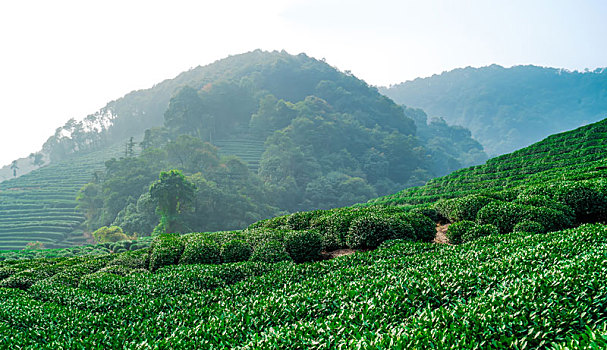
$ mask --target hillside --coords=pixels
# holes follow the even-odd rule
[[[49,246],[63,246],[74,229],[90,233],[101,226],[118,225],[130,234],[149,235],[158,223],[155,208],[146,196],[150,184],[157,179],[159,172],[179,168],[198,185],[199,200],[194,212],[184,219],[189,230],[203,231],[242,228],[257,220],[282,213],[308,209],[346,206],[415,185],[462,167],[483,162],[486,158],[481,145],[472,138],[468,130],[451,126],[439,119],[427,117],[423,111],[400,107],[361,80],[304,54],[295,56],[284,52],[264,52],[259,50],[224,59],[203,67],[198,67],[147,89],[130,93],[80,121],[70,120],[50,137],[39,154],[49,166],[39,170],[46,174],[57,170],[55,175],[32,175],[62,177],[62,164],[68,164],[90,182],[80,196],[80,206],[71,215],[72,223],[53,227],[54,236],[44,236]],[[10,227],[20,230],[10,234],[12,244],[0,247],[16,248],[45,230],[34,217],[15,216]],[[127,157],[122,151],[104,168],[94,167],[100,173],[94,182],[86,158],[78,165],[80,155],[96,152],[103,155],[113,143],[123,149],[128,143],[131,150]],[[59,182],[56,189],[73,210],[82,183],[78,178],[70,185],[65,177],[65,189]],[[18,162],[17,176],[29,171],[36,155]],[[22,186],[20,197],[37,198],[31,187]],[[102,164],[110,157],[105,157],[95,164]],[[135,140],[127,141],[133,136],[144,134]]]
[[[489,161],[487,165],[461,170],[458,176],[438,179],[445,187],[429,186],[430,196],[417,189],[400,193],[398,197],[420,205],[380,205],[300,212],[255,223],[243,231],[160,235],[141,244],[127,241],[75,250],[0,253],[0,286],[0,328],[6,336],[0,339],[1,346],[51,348],[63,346],[119,348],[187,347],[246,348],[508,348],[597,349],[607,347],[607,268],[604,263],[607,252],[607,175],[603,168],[607,153],[602,142],[607,131],[607,120],[569,132],[555,135],[528,148]],[[451,223],[447,232],[450,244],[431,243],[437,224]],[[345,247],[356,253],[327,260],[328,253]],[[397,204],[397,198],[383,198],[382,202]],[[122,253],[103,254],[108,248]]]
[[[27,243],[38,241],[44,244],[48,248],[68,246],[78,242],[82,242],[84,238],[80,225],[85,220],[83,215],[77,208],[76,195],[81,187],[92,179],[95,172],[100,172],[104,170],[104,162],[112,157],[118,156],[123,152],[121,144],[103,150],[73,156],[69,158],[38,169],[16,178],[0,182],[0,249],[22,249]]]
[[[549,135],[578,127],[607,117],[607,69],[582,72],[532,66],[515,66],[507,69],[497,65],[480,68],[462,68],[425,78],[419,78],[379,90],[398,103],[423,109],[430,115],[444,118],[450,124],[464,126],[472,131],[472,136],[480,142],[491,157],[514,151],[538,141]]]
[[[142,153],[136,159],[113,163],[95,186],[94,195],[84,198],[87,203],[103,203],[102,209],[95,205],[87,213],[87,231],[110,225],[120,226],[130,234],[147,235],[159,223],[153,209],[143,205],[150,183],[156,180],[159,172],[175,168],[181,170],[197,184],[200,196],[193,214],[183,218],[185,227],[195,231],[242,228],[255,221],[278,213],[349,205],[418,184],[466,165],[481,163],[486,157],[479,143],[473,140],[467,130],[450,126],[443,121],[428,118],[423,111],[402,108],[360,79],[303,54],[295,56],[282,52],[255,51],[226,59],[201,68],[201,72],[221,72],[215,75],[196,75],[200,78],[176,90],[164,112],[162,126],[147,129],[141,143]],[[237,170],[239,161],[247,164],[248,172]],[[239,160],[229,161],[221,157],[232,154],[238,156]],[[218,147],[216,152],[205,145],[204,141]],[[132,186],[116,186],[128,182]],[[129,182],[132,175],[138,180]]]
[[[514,190],[518,187],[544,184],[561,180],[599,179],[607,177],[607,145],[604,141],[607,137],[607,119],[571,131],[553,135],[539,142],[510,154],[500,156],[491,159],[484,164],[459,170],[443,177],[433,179],[423,186],[403,190],[395,194],[375,199],[369,202],[376,204],[413,204],[430,203],[442,198],[448,198],[477,193],[492,192],[507,190]]]

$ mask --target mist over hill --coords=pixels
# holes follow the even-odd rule
[[[77,211],[83,216],[85,234],[103,226],[116,225],[133,234],[148,235],[159,221],[147,190],[162,170],[179,169],[197,186],[196,204],[183,219],[183,230],[200,231],[242,228],[254,221],[285,212],[350,205],[417,185],[465,166],[483,163],[487,158],[482,147],[465,128],[449,126],[444,120],[426,115],[425,111],[399,106],[363,81],[324,62],[302,54],[292,55],[285,52],[265,52],[257,50],[193,69],[146,90],[134,91],[81,121],[70,120],[50,137],[40,153],[51,164],[71,159],[61,171],[67,175],[71,166],[77,167],[79,156],[93,152],[102,156],[108,147],[124,150],[120,157],[99,159],[105,161],[105,170],[87,173],[91,181],[72,197],[78,197]]]
[[[481,68],[468,68],[457,69],[427,78],[419,78],[379,90],[398,103],[423,109],[430,115],[444,118],[448,123],[463,126],[472,132],[472,136],[484,146],[486,152],[491,156],[507,153],[529,145],[553,133],[560,132],[603,119],[607,116],[607,69],[581,72],[533,66],[517,66],[506,68],[496,65]]]

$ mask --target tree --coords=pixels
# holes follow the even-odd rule
[[[18,165],[17,164],[17,160],[14,160],[11,164],[10,168],[13,172],[13,176],[16,177],[17,175],[17,169],[19,169]]]
[[[25,247],[24,250],[36,250],[45,249],[44,243],[37,241],[34,242],[28,242]]]
[[[126,144],[125,147],[125,158],[133,157],[134,155],[134,147],[135,145],[133,136],[132,138],[131,136],[129,140]]]
[[[157,211],[161,218],[158,228],[167,233],[177,232],[181,229],[180,224],[181,223],[180,214],[190,210],[194,201],[196,186],[185,177],[179,170],[174,169],[167,172],[161,172],[159,176],[159,180],[152,184],[149,191],[151,197],[157,204]]]
[[[133,238],[134,237],[129,237],[125,234],[123,232],[121,228],[116,226],[112,226],[108,227],[105,226],[98,229],[92,233],[94,239],[96,243],[101,244],[101,243],[116,242]]]

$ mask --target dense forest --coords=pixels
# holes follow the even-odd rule
[[[549,135],[600,120],[607,116],[607,69],[581,72],[533,66],[517,66],[506,68],[496,65],[486,67],[457,69],[427,78],[420,78],[379,90],[399,103],[409,106],[422,108],[431,115],[444,118],[449,124],[460,125],[470,129],[473,137],[479,141],[490,156],[508,153],[537,141]]]
[[[320,208],[324,209],[349,205],[424,183],[429,179],[469,165],[478,164],[487,159],[482,147],[465,128],[450,126],[442,119],[428,117],[423,111],[399,106],[356,77],[339,71],[325,63],[303,55],[293,56],[283,52],[265,53],[257,51],[243,55],[258,63],[253,70],[239,67],[241,73],[216,75],[204,84],[190,84],[178,88],[163,112],[163,125],[147,128],[141,141],[128,140],[124,157],[107,161],[105,172],[97,175],[79,194],[80,207],[86,214],[86,230],[91,231],[100,226],[115,225],[130,233],[149,234],[158,222],[154,202],[150,201],[148,188],[162,170],[179,169],[196,185],[196,201],[191,211],[183,214],[183,230],[202,231],[240,228],[253,221],[280,213]],[[229,141],[240,143],[241,154],[252,139],[263,143],[256,167],[235,156],[226,156],[215,146]]]

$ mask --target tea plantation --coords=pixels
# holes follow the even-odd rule
[[[486,164],[470,167],[453,172],[449,175],[431,180],[424,186],[407,189],[392,195],[379,198],[371,201],[372,203],[393,204],[407,203],[411,204],[432,202],[442,198],[451,198],[468,194],[493,192],[523,186],[546,183],[550,181],[607,178],[607,122],[604,120],[569,132],[553,135],[540,142],[515,152],[490,159]]]
[[[142,349],[165,348],[210,348],[383,349],[404,348],[473,349],[502,348],[599,349],[607,347],[607,175],[604,169],[607,150],[603,141],[607,128],[607,120],[567,133],[556,135],[528,148],[489,161],[486,165],[466,169],[419,187],[360,206],[297,213],[261,221],[242,231],[159,235],[150,240],[121,242],[77,248],[21,252],[2,252],[0,261],[0,348],[123,348]],[[432,244],[438,225],[450,227],[445,231],[450,244]],[[332,252],[346,249],[353,254],[330,259]]]
[[[49,248],[66,247],[83,240],[82,232],[79,228],[84,218],[83,214],[76,209],[76,196],[80,188],[92,179],[95,171],[104,171],[104,161],[112,157],[119,157],[123,151],[123,145],[118,145],[104,150],[81,155],[46,166],[14,179],[0,182],[0,249],[23,249],[27,243],[39,241]]]

